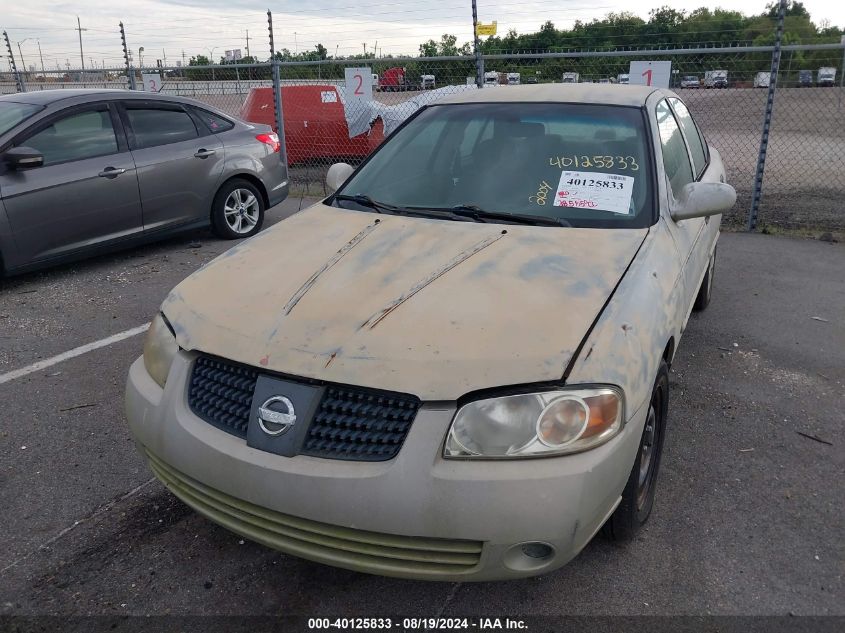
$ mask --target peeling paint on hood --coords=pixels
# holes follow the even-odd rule
[[[414,394],[425,400],[453,400],[470,391],[497,386],[560,379],[569,360],[642,243],[648,229],[584,229],[463,222],[375,214],[316,205],[280,223],[227,252],[186,279],[169,294],[162,307],[183,349],[200,351],[285,374]]]

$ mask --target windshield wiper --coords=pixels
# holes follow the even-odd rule
[[[457,215],[471,218],[479,222],[484,222],[488,220],[498,220],[515,223],[531,225],[558,226],[571,227],[571,224],[563,218],[545,216],[518,214],[503,212],[487,211],[475,205],[466,204],[462,204],[451,207],[451,212]]]
[[[389,213],[402,213],[407,211],[406,209],[385,203],[377,201],[366,195],[362,194],[346,195],[348,194],[335,194],[333,200],[350,201],[372,209],[378,213],[388,212]]]
[[[403,207],[377,201],[366,195],[362,194],[349,195],[345,194],[338,194],[334,196],[334,200],[350,201],[365,207],[371,208],[378,213],[389,213],[403,215],[409,215],[422,217],[437,218],[465,221],[472,219],[455,213],[449,209],[441,209],[417,207]]]

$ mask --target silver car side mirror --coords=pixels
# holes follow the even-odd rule
[[[354,171],[354,168],[348,164],[344,163],[334,163],[329,169],[326,176],[326,185],[330,192],[333,193],[338,190]]]
[[[678,221],[692,218],[709,216],[722,213],[732,208],[736,201],[736,191],[732,186],[722,183],[714,183],[694,182],[684,186],[678,199],[671,209],[670,214],[673,220]]]

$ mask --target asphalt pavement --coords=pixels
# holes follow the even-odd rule
[[[123,412],[124,383],[129,365],[141,352],[144,335],[136,335],[4,382],[2,375],[148,322],[171,287],[196,268],[233,245],[200,231],[156,244],[6,280],[0,290],[0,608],[0,615],[299,615],[310,617],[398,615],[433,616],[468,615],[845,615],[843,521],[845,350],[845,245],[754,234],[724,233],[720,239],[713,300],[706,312],[692,316],[671,371],[670,418],[655,509],[649,523],[634,542],[622,547],[598,537],[572,562],[560,570],[534,579],[484,584],[431,583],[390,579],[331,568],[288,556],[244,540],[193,513],[155,481],[130,440]],[[297,211],[301,201],[291,200],[267,212],[271,224]]]

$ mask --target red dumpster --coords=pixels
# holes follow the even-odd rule
[[[289,165],[320,159],[364,158],[383,141],[383,126],[379,119],[369,134],[362,134],[350,140],[342,101],[337,87],[332,85],[282,86],[282,99],[285,141]],[[271,125],[276,132],[272,87],[252,88],[240,112],[240,117],[246,121]]]

